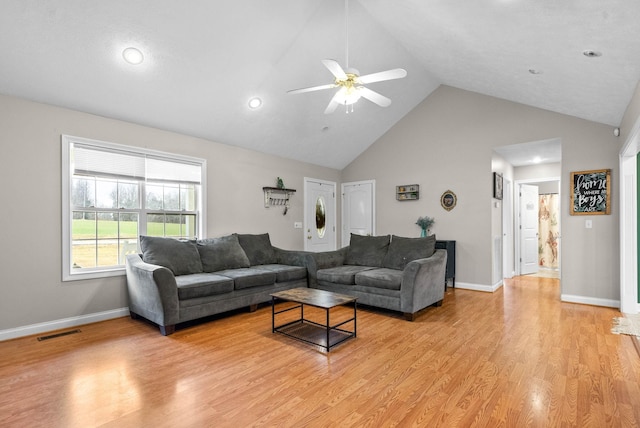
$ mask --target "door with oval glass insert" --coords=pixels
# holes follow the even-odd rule
[[[316,252],[325,251],[336,250],[336,212],[335,199],[336,183],[309,178],[305,178],[305,195],[304,250]]]

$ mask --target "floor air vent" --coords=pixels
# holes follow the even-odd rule
[[[69,335],[79,333],[82,331],[78,329],[74,329],[76,330],[72,330],[53,334],[44,336],[41,336],[37,338],[38,341],[42,341],[60,337]]]

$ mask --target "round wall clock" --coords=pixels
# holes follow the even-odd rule
[[[440,200],[441,204],[441,205],[445,210],[450,211],[456,206],[457,200],[455,193],[450,190],[446,190],[442,195]]]

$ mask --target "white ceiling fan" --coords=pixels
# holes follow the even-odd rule
[[[333,83],[288,91],[289,94],[297,94],[327,89],[338,88],[325,110],[324,114],[329,114],[334,112],[338,105],[344,105],[348,114],[349,110],[353,111],[353,105],[362,97],[382,107],[388,107],[391,103],[390,99],[364,86],[366,84],[383,81],[404,78],[407,74],[406,70],[399,68],[378,72],[362,76],[359,75],[359,71],[353,68],[349,68],[348,59],[348,0],[345,0],[345,63],[346,67],[343,69],[338,62],[332,59],[326,59],[321,61],[325,66],[333,75],[335,79]]]

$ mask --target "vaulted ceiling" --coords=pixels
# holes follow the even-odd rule
[[[0,0],[0,93],[6,94],[190,135],[338,169],[346,166],[441,84],[485,94],[610,125],[618,126],[640,76],[640,2],[624,0],[404,0],[350,0],[347,32],[344,0],[242,0],[232,1],[192,0],[185,2],[170,0]],[[347,41],[349,65],[364,74],[400,67],[408,71],[407,78],[367,85],[392,100],[392,104],[384,109],[362,98],[348,114],[340,107],[331,115],[323,114],[334,89],[294,95],[285,93],[290,89],[332,83],[333,77],[320,61],[331,57],[346,67]],[[132,45],[144,53],[144,63],[134,66],[123,61],[122,50]],[[259,109],[248,108],[248,100],[256,95],[264,102]]]

